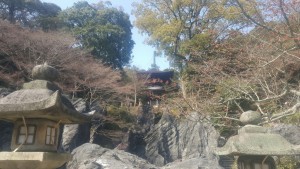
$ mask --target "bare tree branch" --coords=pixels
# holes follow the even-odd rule
[[[292,37],[298,49],[299,47],[300,49],[300,44],[298,39],[296,38],[294,34],[294,30],[293,30],[289,20],[285,11],[284,10],[283,5],[284,7],[284,2],[283,0],[279,0],[279,6],[282,14],[285,20],[288,27],[288,29],[290,33],[290,37]]]
[[[263,24],[258,22],[247,13],[243,6],[239,1],[240,0],[235,0],[235,1],[238,5],[241,10],[241,11],[244,15],[244,16],[255,24],[269,31],[275,32],[277,34],[286,36],[288,34],[285,34],[274,29],[267,26]]]
[[[294,114],[297,113],[298,110],[300,106],[300,102],[297,103],[293,106],[290,108],[280,113],[274,114],[271,116],[270,120],[271,122],[281,119],[281,118],[289,116]]]

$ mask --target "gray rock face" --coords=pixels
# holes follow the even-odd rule
[[[12,92],[10,89],[6,88],[1,88],[0,86],[0,98],[2,98],[6,96]]]
[[[90,125],[89,123],[86,123],[82,124],[68,124],[63,126],[62,133],[62,138],[60,146],[61,151],[66,152],[71,152],[77,147],[81,145],[90,141]],[[87,111],[86,104],[82,99],[78,99],[73,102],[75,109],[81,113],[86,113]]]
[[[218,134],[215,130],[214,127],[208,124],[202,123],[198,120],[201,117],[196,113],[191,113],[191,116],[187,119],[176,119],[170,115],[164,114],[161,119],[147,135],[145,139],[147,145],[146,146],[145,155],[148,161],[158,166],[162,166],[168,163],[178,160],[183,160],[196,158],[197,159],[206,159],[207,162],[212,163],[218,164],[218,159],[213,154],[213,148],[217,146],[217,140]]]
[[[144,138],[147,132],[146,130],[140,129],[138,130],[130,130],[128,134],[128,138],[127,143],[128,144],[127,151],[134,154],[139,156],[140,157],[145,158],[145,150],[146,144]]]
[[[219,165],[210,159],[206,158],[194,158],[183,160],[178,160],[167,165],[162,167],[158,167],[149,163],[145,160],[140,158],[139,157],[123,151],[107,149],[95,144],[86,143],[75,149],[74,149],[72,153],[73,157],[72,161],[68,162],[65,169],[74,169],[72,168],[81,169],[160,169],[158,168],[165,169],[175,169],[173,168],[180,169],[223,169]]]
[[[270,129],[271,132],[279,134],[292,144],[296,145],[300,145],[300,126],[296,126],[291,124],[275,124],[275,126]],[[297,161],[297,165],[300,166],[299,160],[300,162],[300,156],[296,156],[295,155],[294,160]]]
[[[95,144],[86,143],[75,149],[74,149],[72,153],[73,157],[72,161],[68,162],[66,169],[71,169],[124,169],[156,169],[156,167],[145,160],[140,158],[136,156],[123,151],[117,150],[113,150],[107,149]]]
[[[64,152],[70,152],[79,146],[90,141],[90,124],[86,123],[84,124],[68,124],[63,126],[62,139],[60,147],[61,147]],[[76,110],[82,113],[86,110],[85,106],[82,106],[83,103],[81,103],[79,107],[77,104],[75,106]]]
[[[219,166],[218,163],[215,162],[210,159],[202,158],[193,158],[191,159],[187,159],[183,161],[177,161],[170,163],[160,169],[221,169],[223,168]]]
[[[272,132],[280,134],[282,136],[291,143],[296,145],[300,145],[300,127],[298,126],[293,125],[289,124],[277,124],[269,130]]]
[[[69,125],[64,125],[63,129],[61,145],[60,146],[63,152],[70,152],[77,147],[87,142],[89,142],[89,133],[90,129],[88,125],[84,124],[81,125],[77,124],[67,124]]]

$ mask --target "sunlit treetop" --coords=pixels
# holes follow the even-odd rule
[[[105,3],[101,2],[93,5],[89,4],[85,1],[75,3],[73,7],[67,9],[61,13],[61,17],[64,22],[74,34],[84,48],[90,49],[92,54],[97,58],[101,60],[104,64],[110,66],[114,68],[121,69],[130,62],[132,50],[134,43],[132,39],[132,31],[131,33],[132,26],[128,15],[121,10],[111,7],[109,3]]]

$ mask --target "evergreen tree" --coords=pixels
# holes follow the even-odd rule
[[[101,2],[95,5],[91,5],[84,1],[73,4],[75,5],[70,8],[63,11],[61,16],[64,22],[70,30],[72,30],[76,37],[80,42],[80,46],[90,49],[92,54],[97,58],[101,60],[106,65],[112,66],[114,68],[121,69],[130,62],[132,50],[134,43],[132,39],[132,35],[131,30],[132,26],[129,19],[129,16],[121,10],[119,10]]]

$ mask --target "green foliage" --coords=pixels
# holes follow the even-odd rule
[[[62,27],[63,24],[62,24],[61,20],[57,17],[48,17],[40,16],[37,20],[38,25],[42,30],[46,32],[50,30],[57,30]]]
[[[225,80],[224,80],[216,86],[216,93],[218,93],[220,100],[223,104],[227,104],[227,109],[230,111],[236,111],[240,108],[237,106],[239,106],[244,110],[252,110],[253,108],[253,102],[249,100],[251,99],[249,97],[254,94],[252,93],[256,90],[256,86],[251,86],[245,82],[244,83],[239,80],[239,79],[233,77]]]
[[[183,51],[180,53],[195,53],[199,51],[207,51],[209,47],[212,42],[212,38],[210,34],[206,33],[202,33],[204,34],[197,34],[189,40],[186,41],[182,43],[181,50],[179,51]]]
[[[48,20],[50,21],[52,17],[56,17],[61,10],[61,8],[56,5],[52,3],[41,2],[40,0],[0,0],[0,14],[2,19],[6,19],[13,23],[17,22],[27,27],[42,27],[43,29],[47,29],[54,28],[49,26],[50,24],[55,24],[54,22],[47,22]],[[46,24],[48,26],[43,26]]]
[[[105,129],[110,130],[120,130],[121,129],[119,125],[115,123],[111,123],[107,122],[109,123],[105,123],[105,127],[104,125]]]
[[[298,167],[298,163],[296,159],[294,158],[296,157],[288,156],[282,156],[284,157],[279,157],[278,162],[277,169],[297,169]]]
[[[85,1],[80,1],[82,2],[75,3],[73,7],[67,9],[61,13],[61,17],[65,24],[72,30],[74,34],[80,42],[80,45],[91,50],[92,55],[99,59],[101,59],[104,64],[120,69],[129,63],[131,59],[131,54],[134,43],[131,36],[132,36],[131,30],[132,26],[129,19],[129,16],[122,11],[115,8],[109,7],[102,3],[92,6]]]
[[[134,122],[134,118],[135,119],[133,115],[124,108],[120,108],[116,106],[111,105],[107,107],[107,110],[108,116],[111,116],[125,122],[129,123]]]
[[[284,123],[298,125],[299,127],[300,121],[300,113],[298,110],[294,115],[290,116],[283,120]]]
[[[230,28],[229,27],[238,29],[239,26],[233,26],[238,25],[235,19],[225,15],[229,11],[237,11],[237,8],[220,0],[207,1],[197,0],[144,0],[140,3],[135,3],[134,7],[135,7],[134,13],[137,19],[135,23],[142,33],[148,34],[149,38],[147,42],[155,47],[159,50],[163,51],[165,55],[169,57],[173,65],[180,67],[184,60],[186,59],[185,56],[198,55],[204,50],[208,50],[209,44],[217,39],[215,32],[218,32],[218,36],[222,34],[226,35],[224,27]]]
[[[50,3],[42,2],[44,3],[40,4],[40,13],[36,18],[36,26],[40,27],[41,28],[45,31],[54,30],[56,30],[62,26],[62,23],[58,16],[58,15],[61,11],[61,8],[54,4]]]

